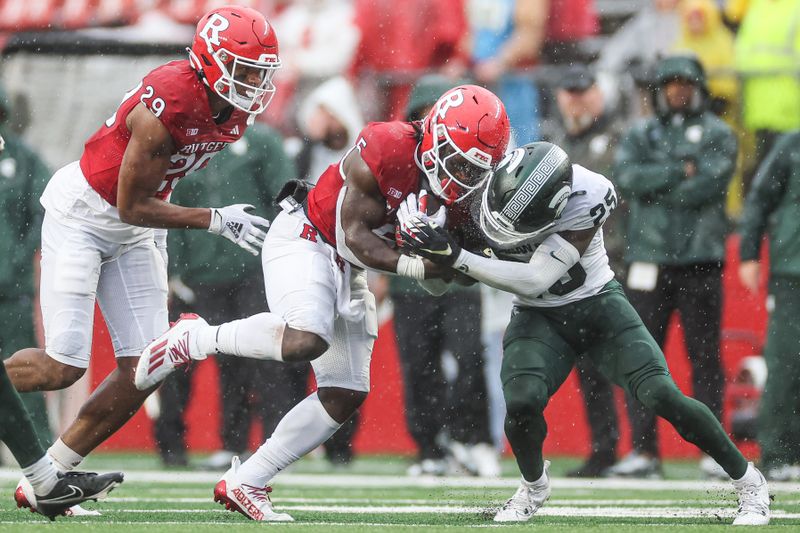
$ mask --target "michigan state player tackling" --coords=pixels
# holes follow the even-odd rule
[[[505,430],[523,477],[519,489],[495,515],[495,522],[527,521],[550,496],[550,483],[541,449],[547,430],[543,412],[549,400],[565,380],[578,357],[589,357],[607,377],[672,424],[682,437],[713,457],[731,477],[741,503],[733,524],[760,525],[769,522],[769,499],[766,482],[760,472],[742,456],[706,405],[684,395],[671,378],[662,352],[628,301],[609,267],[603,241],[602,225],[618,204],[613,185],[603,176],[571,163],[566,153],[552,143],[530,143],[510,153],[488,179],[482,196],[473,209],[485,248],[481,255],[465,250],[444,230],[420,216],[400,221],[406,251],[452,267],[483,283],[516,294],[515,305],[504,339],[504,356],[501,374],[507,411]]]

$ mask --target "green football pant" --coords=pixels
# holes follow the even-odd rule
[[[22,468],[29,466],[44,456],[45,450],[36,433],[28,413],[19,395],[7,375],[4,365],[0,364],[0,438],[8,447]]]
[[[0,299],[0,321],[5,324],[14,324],[0,332],[0,348],[2,348],[2,359],[6,359],[12,356],[15,351],[24,348],[36,346],[32,319],[33,313],[31,301],[27,298],[20,298],[16,299]],[[52,434],[50,428],[44,393],[40,392],[19,393],[19,395],[28,412],[37,435],[43,445],[48,446],[52,443]]]
[[[758,424],[758,441],[761,448],[762,462],[766,469],[783,465],[800,463],[800,319],[800,279],[784,278],[772,278],[769,291],[774,298],[775,307],[769,318],[767,339],[763,355],[769,372],[761,400]]]
[[[524,478],[532,482],[540,477],[543,469],[542,446],[547,430],[543,412],[550,398],[567,378],[578,357],[588,357],[608,379],[622,387],[644,405],[672,424],[681,436],[715,459],[732,478],[741,478],[747,467],[747,462],[729,438],[719,422],[705,405],[683,394],[670,377],[662,351],[645,327],[616,281],[612,281],[596,296],[555,308],[515,307],[504,340],[504,356],[501,376],[507,410],[505,432]]]

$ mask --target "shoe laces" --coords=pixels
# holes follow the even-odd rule
[[[739,514],[746,513],[753,513],[763,515],[765,515],[767,511],[767,506],[762,502],[759,494],[761,485],[748,485],[739,490]]]
[[[257,502],[261,503],[265,503],[271,505],[271,500],[269,495],[273,490],[271,486],[259,487],[254,486],[246,484],[242,484],[242,487],[246,488],[249,497]]]
[[[512,510],[524,513],[525,514],[529,514],[532,506],[529,493],[531,489],[524,486],[520,486],[515,493],[503,506],[503,510]]]

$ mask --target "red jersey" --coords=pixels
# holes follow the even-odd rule
[[[389,226],[389,233],[393,242],[394,215],[402,200],[410,193],[418,193],[424,174],[416,162],[416,152],[420,141],[418,131],[411,122],[370,122],[361,132],[354,148],[359,150],[362,158],[370,169],[386,202],[386,212],[384,223]],[[332,165],[322,174],[314,188],[310,191],[307,201],[307,216],[329,244],[336,245],[336,210],[338,197],[344,181],[340,162]]]
[[[226,122],[219,124],[214,122],[204,84],[190,66],[188,60],[178,60],[161,66],[147,74],[139,84],[125,95],[118,109],[86,143],[80,162],[80,168],[88,183],[109,204],[116,206],[118,176],[123,156],[131,135],[126,125],[126,119],[131,110],[141,102],[161,121],[168,130],[176,146],[176,150],[171,157],[171,164],[162,183],[154,197],[167,200],[179,179],[206,166],[209,160],[226,146],[242,137],[247,126],[248,113],[235,109]]]

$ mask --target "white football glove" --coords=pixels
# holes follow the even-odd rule
[[[222,236],[235,243],[252,254],[257,256],[263,245],[269,225],[269,221],[263,218],[246,212],[255,208],[251,204],[236,204],[220,208],[211,208],[211,221],[208,231]]]
[[[439,208],[435,214],[427,215],[427,191],[423,188],[419,194],[419,198],[415,193],[410,193],[401,203],[398,209],[397,216],[400,231],[408,232],[410,219],[414,219],[418,222],[421,220],[425,222],[431,222],[440,227],[444,227],[446,220],[446,210],[444,204]]]

